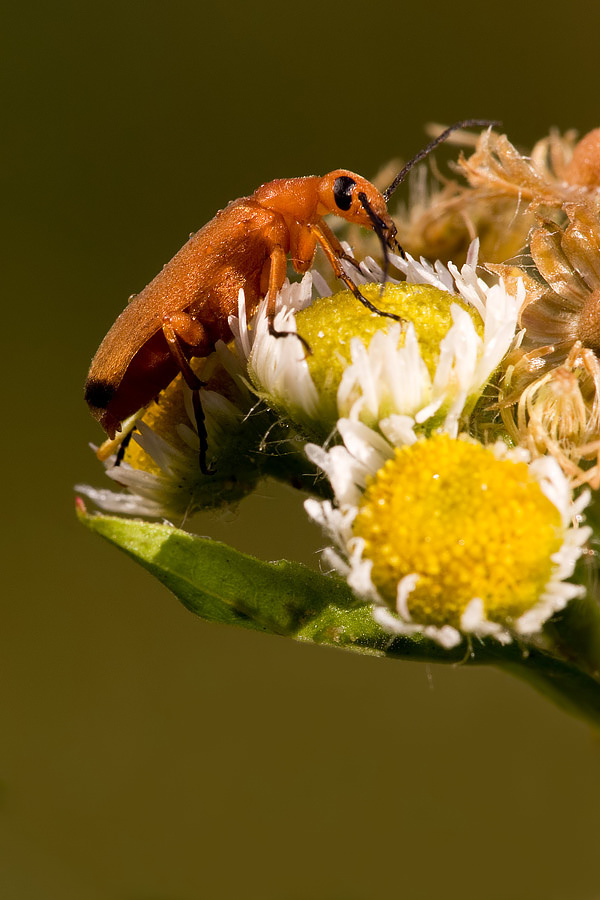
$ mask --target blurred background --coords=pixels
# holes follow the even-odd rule
[[[527,148],[553,125],[585,132],[599,124],[597,42],[600,13],[586,4],[433,4],[285,3],[101,2],[10,3],[4,15],[3,198],[7,224],[3,234],[4,503],[0,702],[0,896],[9,900],[305,900],[366,900],[374,897],[593,900],[600,897],[600,743],[597,736],[518,682],[498,672],[379,661],[200,622],[134,563],[75,523],[73,483],[108,484],[87,445],[102,436],[83,403],[82,388],[91,356],[124,304],[217,209],[274,177],[313,174],[344,166],[371,177],[391,156],[409,157],[425,143],[424,124],[475,116],[501,119],[514,143]],[[287,555],[316,566],[322,538],[304,519],[299,496],[267,483],[235,512],[199,516],[194,528],[268,560]]]

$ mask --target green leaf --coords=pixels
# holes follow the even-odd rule
[[[192,535],[171,526],[115,516],[89,515],[79,502],[78,517],[88,527],[119,547],[153,574],[174,593],[189,610],[205,619],[285,635],[295,635],[307,621],[316,616],[329,605],[354,603],[352,596],[344,581],[337,579],[328,579],[300,564],[286,561],[267,563],[240,552],[220,542]]]
[[[88,514],[82,502],[78,501],[78,515],[83,524],[123,550],[166,585],[190,611],[207,620],[245,627],[354,651],[400,659],[471,665],[495,665],[528,682],[569,712],[600,726],[600,682],[573,662],[532,647],[524,649],[515,642],[504,647],[492,639],[474,642],[471,649],[465,643],[449,651],[434,642],[419,636],[394,637],[385,632],[374,622],[368,605],[357,601],[344,581],[336,576],[324,576],[300,564],[286,561],[264,562],[211,539],[198,537],[167,525],[120,517]]]

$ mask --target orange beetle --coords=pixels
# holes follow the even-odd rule
[[[259,187],[251,196],[235,200],[195,234],[120,314],[93,358],[85,387],[85,397],[92,413],[112,439],[121,428],[123,421],[151,402],[180,372],[193,393],[194,407],[200,441],[200,469],[207,473],[206,457],[207,447],[203,414],[198,391],[204,385],[189,365],[190,358],[208,356],[219,339],[228,340],[231,334],[227,318],[237,312],[239,290],[243,288],[248,314],[252,314],[261,298],[267,295],[271,334],[280,337],[289,333],[275,331],[273,324],[276,298],[285,281],[288,253],[295,271],[302,274],[311,267],[318,243],[322,248],[336,276],[344,281],[362,303],[379,314],[399,320],[399,316],[378,310],[362,294],[340,264],[343,259],[356,266],[322,218],[329,213],[376,231],[382,244],[387,267],[387,248],[399,248],[395,240],[396,228],[387,211],[387,201],[410,168],[457,127],[496,124],[480,120],[468,120],[451,126],[409,162],[383,195],[365,178],[341,168],[326,175],[274,180]]]

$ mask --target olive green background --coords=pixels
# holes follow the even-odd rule
[[[72,483],[104,481],[87,443],[102,436],[83,403],[82,387],[91,355],[130,294],[140,289],[188,237],[226,203],[274,177],[320,173],[343,165],[369,176],[393,155],[409,156],[425,143],[423,123],[475,116],[501,118],[513,140],[527,147],[552,125],[584,131],[598,124],[597,11],[581,0],[564,4],[268,3],[207,5],[189,2],[13,3],[4,17],[4,78],[2,196],[7,226],[2,240],[3,480],[3,589],[0,665],[1,897],[7,900],[370,900],[374,897],[593,900],[600,897],[600,744],[597,736],[521,684],[497,672],[386,662],[202,623],[125,556],[76,524]],[[199,517],[196,529],[266,558],[292,556],[315,565],[322,537],[304,521],[299,497],[267,483],[236,512]]]

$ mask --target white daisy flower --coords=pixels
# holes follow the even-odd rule
[[[309,444],[308,455],[327,474],[335,494],[335,502],[306,501],[307,512],[323,528],[333,545],[325,554],[327,561],[345,577],[356,595],[371,603],[375,620],[391,634],[421,634],[448,648],[458,645],[465,636],[492,637],[502,643],[538,636],[545,622],[585,589],[568,581],[592,529],[580,524],[582,511],[589,500],[589,492],[574,500],[567,481],[552,457],[531,461],[523,449],[509,450],[502,442],[488,448],[468,438],[452,438],[453,427],[432,437],[392,445],[362,423],[345,419],[338,424],[344,444],[328,450]]]
[[[116,453],[105,459],[106,475],[125,490],[120,492],[83,485],[76,486],[76,490],[89,498],[103,510],[120,514],[167,518],[176,518],[201,509],[211,508],[238,501],[254,487],[262,474],[256,458],[263,438],[271,423],[264,412],[254,414],[256,398],[246,385],[244,366],[221,341],[212,357],[208,359],[201,374],[218,390],[200,390],[207,432],[209,453],[208,460],[214,470],[204,475],[199,466],[199,442],[192,403],[192,392],[179,377],[161,393],[160,402],[152,404],[135,423],[135,429],[122,461],[116,466]]]
[[[313,350],[308,356],[299,340],[276,338],[269,334],[265,303],[260,307],[252,326],[253,339],[241,348],[248,358],[248,372],[256,388],[268,403],[311,435],[323,438],[332,431],[339,417],[348,417],[378,428],[380,421],[406,416],[417,425],[437,425],[434,416],[453,423],[454,434],[458,431],[460,413],[469,411],[513,342],[523,292],[520,287],[516,297],[510,295],[501,283],[490,288],[476,274],[477,241],[472,244],[468,261],[462,269],[392,256],[393,264],[405,273],[406,281],[389,280],[382,294],[374,281],[382,279],[383,272],[370,258],[361,264],[362,277],[355,278],[367,299],[383,310],[402,316],[402,324],[367,310],[348,290],[310,304],[310,287],[305,278],[293,303],[289,299],[290,287],[282,291],[275,329],[300,333]],[[244,320],[241,310],[239,322],[231,325],[241,336]]]

